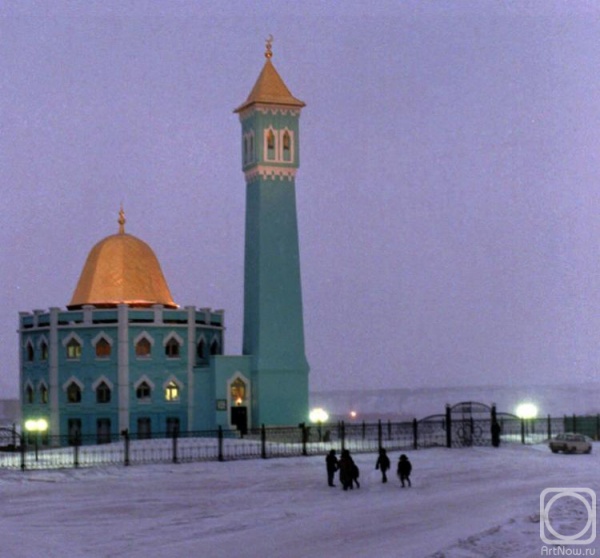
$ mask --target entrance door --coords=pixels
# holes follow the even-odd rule
[[[236,427],[241,434],[243,435],[247,434],[248,423],[247,420],[247,407],[243,406],[235,406],[231,408],[231,421],[232,425]]]

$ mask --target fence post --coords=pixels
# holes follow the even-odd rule
[[[223,448],[223,430],[221,425],[219,425],[218,428],[218,459],[219,463],[224,461]]]
[[[418,422],[416,418],[413,418],[413,449],[417,451],[418,445]]]
[[[446,406],[446,447],[451,449],[452,445],[452,425],[451,412],[451,408],[448,403]]]
[[[266,429],[264,424],[262,424],[261,429],[261,458],[265,459],[267,458],[266,445]]]
[[[388,431],[388,441],[391,441],[392,437],[392,427],[391,420],[388,419],[388,425],[387,423]]]
[[[75,435],[74,446],[74,467],[77,468],[79,467],[79,449],[81,441],[81,435],[78,431]]]
[[[121,433],[124,438],[124,465],[129,467],[130,463],[130,444],[129,431],[128,429],[124,429]]]
[[[547,416],[547,432],[548,438],[549,440],[552,436],[552,432],[551,417],[549,413]]]
[[[20,443],[21,465],[21,471],[25,471],[26,467],[25,442],[25,437],[22,433],[20,436]]]
[[[364,440],[366,437],[366,425],[364,419],[362,422],[362,439]]]
[[[345,425],[344,421],[340,421],[340,431],[341,447],[342,452],[345,448]]]
[[[525,444],[525,421],[527,419],[522,418],[520,419],[521,427],[521,440],[522,444]]]
[[[172,441],[172,462],[174,463],[178,463],[178,433],[178,429],[176,426],[173,430]]]
[[[302,453],[303,457],[308,455],[307,447],[309,435],[309,429],[304,422],[300,424],[302,431],[301,430],[302,441]]]
[[[378,450],[381,450],[383,446],[382,441],[382,428],[381,419],[379,419],[378,422]]]

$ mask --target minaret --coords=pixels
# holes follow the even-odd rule
[[[247,188],[246,197],[244,316],[243,354],[251,356],[252,406],[252,425],[295,425],[308,419],[308,366],[305,351],[297,218],[296,211],[295,177],[299,162],[299,115],[305,103],[293,97],[271,62],[271,36],[267,41],[264,66],[246,101],[236,109],[242,125],[242,159]]]

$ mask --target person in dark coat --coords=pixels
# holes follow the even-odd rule
[[[353,483],[355,478],[356,472],[355,470],[356,466],[350,454],[349,450],[344,449],[341,454],[338,464],[339,472],[339,479],[342,485],[344,491],[349,489],[353,489]]]
[[[335,486],[334,481],[334,477],[335,473],[338,469],[338,460],[334,449],[331,449],[326,458],[326,462],[328,481],[328,486],[333,487]]]
[[[501,429],[501,425],[496,421],[494,421],[491,427],[491,429],[492,443],[493,447],[499,447],[500,445]]]
[[[400,480],[402,487],[405,487],[405,482],[408,483],[409,488],[411,486],[410,475],[412,470],[412,466],[406,455],[402,454],[399,459],[397,469],[397,474]]]
[[[376,464],[376,470],[381,470],[382,476],[382,483],[387,483],[387,472],[390,468],[391,464],[389,458],[385,449],[380,447],[378,458]]]
[[[356,488],[360,488],[360,484],[358,478],[359,480],[360,472],[359,468],[353,461],[352,470],[352,480],[354,484],[356,484]]]

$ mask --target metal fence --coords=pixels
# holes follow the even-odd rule
[[[141,438],[124,431],[99,441],[97,437],[75,439],[64,436],[36,435],[23,435],[15,429],[0,429],[0,467],[26,470],[97,466],[195,462],[317,455],[323,455],[331,449],[350,449],[353,453],[374,452],[384,446],[388,451],[409,450],[432,447],[461,447],[493,444],[493,424],[499,424],[498,442],[529,444],[542,442],[559,433],[585,426],[592,437],[600,439],[600,416],[524,419],[499,412],[492,417],[478,416],[455,416],[448,413],[405,422],[378,421],[377,423],[339,422],[335,424],[289,427],[275,427],[254,429],[242,436],[238,431],[221,429],[206,431],[163,433]]]

